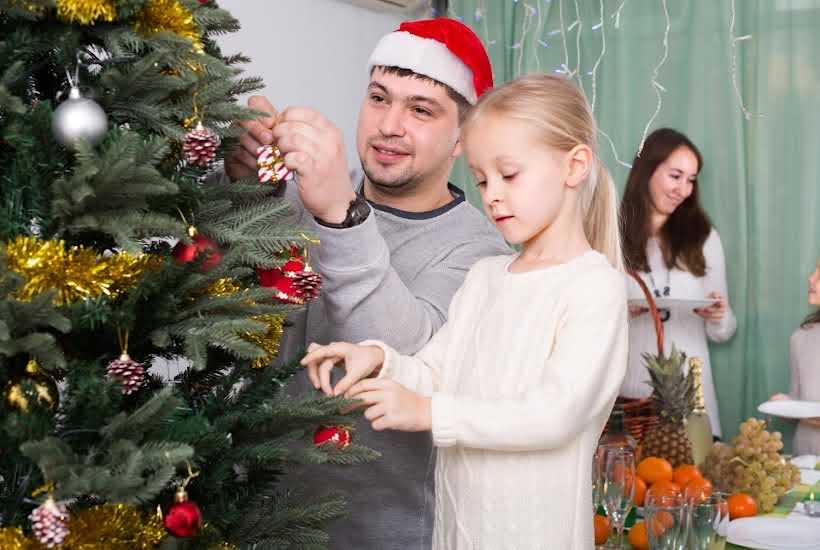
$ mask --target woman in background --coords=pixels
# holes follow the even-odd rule
[[[771,400],[790,399],[820,402],[820,310],[817,310],[806,318],[799,328],[792,335],[790,341],[790,365],[791,385],[790,394],[775,394]],[[793,450],[795,455],[811,454],[820,456],[820,417],[800,420],[794,437]],[[820,257],[814,271],[808,279],[808,302],[811,306],[820,307]]]
[[[690,357],[700,357],[703,362],[702,382],[713,435],[720,437],[719,410],[712,376],[707,339],[719,343],[729,340],[736,331],[736,319],[729,304],[724,253],[720,238],[700,204],[698,176],[703,164],[702,157],[696,146],[683,134],[672,129],[662,127],[648,137],[640,154],[635,158],[628,179],[620,209],[625,262],[628,268],[638,273],[656,298],[687,299],[712,299],[713,303],[703,309],[663,311],[666,354],[673,344]],[[648,372],[641,357],[644,352],[656,353],[656,338],[654,326],[646,308],[630,307],[630,339],[628,371],[619,395],[629,398],[647,398],[651,393]],[[645,297],[637,284],[630,278],[629,299]]]

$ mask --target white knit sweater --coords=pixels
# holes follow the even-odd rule
[[[591,251],[561,266],[523,273],[508,272],[513,256],[502,256],[483,259],[473,267],[450,305],[448,321],[416,356],[404,356],[384,345],[386,359],[380,374],[432,398],[432,436],[438,451],[436,470],[436,504],[433,550],[585,550],[593,548],[590,460],[625,373],[628,346],[626,296],[623,276],[599,253]]]

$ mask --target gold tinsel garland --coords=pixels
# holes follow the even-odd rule
[[[54,289],[58,291],[54,301],[58,305],[66,305],[81,299],[103,296],[114,298],[136,285],[147,269],[158,269],[162,262],[160,257],[146,254],[134,255],[124,252],[101,258],[93,249],[76,246],[67,248],[62,240],[45,241],[32,237],[20,236],[6,246],[9,269],[23,276],[26,283],[14,293],[17,299],[28,301],[47,290]]]
[[[59,548],[63,550],[153,550],[167,535],[162,520],[154,515],[142,513],[133,507],[122,504],[103,504],[79,512],[70,516],[68,523],[69,533]],[[0,550],[39,550],[47,548],[33,537],[24,536],[20,528],[1,528],[0,533]]]
[[[192,13],[177,0],[150,0],[138,16],[135,25],[135,29],[139,34],[148,35],[161,32],[170,32],[191,40],[195,52],[203,52],[200,29],[195,22]]]
[[[60,19],[67,23],[78,23],[82,25],[91,25],[99,21],[112,22],[116,17],[116,9],[114,0],[57,0],[57,14]]]
[[[0,528],[0,547],[4,550],[26,550],[33,549],[35,544],[32,540],[25,536],[20,528]]]
[[[254,320],[262,322],[266,324],[269,329],[263,334],[249,332],[241,334],[242,338],[256,345],[265,351],[266,355],[261,358],[254,359],[252,363],[252,367],[258,369],[265,368],[277,355],[279,351],[281,338],[283,333],[283,327],[284,317],[277,315],[262,315],[253,317]]]
[[[70,533],[63,543],[65,550],[146,550],[153,549],[168,535],[161,519],[152,514],[144,514],[133,507],[122,504],[103,504],[79,512],[71,517],[68,524]]]

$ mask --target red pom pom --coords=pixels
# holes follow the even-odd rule
[[[190,244],[180,241],[174,248],[172,252],[174,259],[181,263],[188,263],[194,260],[200,254],[209,254],[202,264],[203,270],[208,270],[216,266],[221,261],[221,254],[216,243],[211,239],[200,234],[196,234],[192,239],[192,243]]]
[[[181,538],[191,537],[196,535],[201,527],[202,517],[200,510],[194,502],[187,500],[187,501],[174,503],[168,511],[164,518],[164,523],[167,530],[170,534],[176,537]]]
[[[329,427],[319,427],[315,432],[313,438],[314,444],[317,446],[330,443],[334,444],[338,449],[343,449],[351,443],[351,435],[349,430],[343,426],[333,426]]]

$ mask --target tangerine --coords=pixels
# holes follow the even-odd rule
[[[656,457],[649,457],[644,459],[638,464],[637,471],[638,475],[649,485],[653,484],[661,480],[672,481],[674,476],[674,472],[670,463],[664,459]]]
[[[730,496],[727,500],[729,511],[730,519],[734,520],[738,518],[755,516],[758,512],[758,507],[754,498],[747,494],[743,493],[737,493]]]
[[[649,550],[649,545],[647,532],[645,523],[643,520],[639,520],[631,528],[628,535],[628,541],[634,550]]]
[[[693,499],[696,501],[701,501],[712,495],[713,489],[713,485],[708,479],[702,478],[694,478],[688,482],[684,488],[684,495],[689,499]]]
[[[595,536],[594,540],[596,545],[601,545],[605,544],[609,537],[610,533],[610,524],[607,517],[600,515],[594,515],[594,530]]]
[[[698,478],[702,478],[703,476],[699,469],[695,466],[690,464],[683,464],[674,469],[673,476],[673,481],[682,487],[684,487],[693,479]]]
[[[641,507],[644,503],[647,490],[647,486],[643,479],[637,476],[635,480],[634,491],[634,495],[633,502],[636,507]]]

